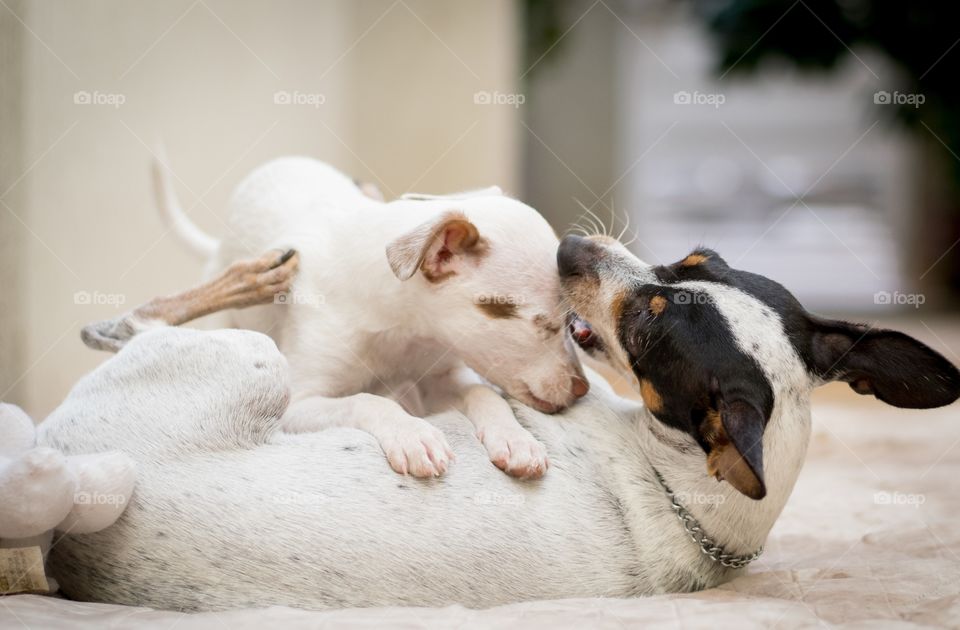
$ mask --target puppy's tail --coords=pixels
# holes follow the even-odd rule
[[[164,151],[161,145],[158,150],[152,164],[152,173],[157,204],[164,222],[192,252],[205,260],[209,260],[217,250],[218,241],[195,225],[184,212],[175,191]]]

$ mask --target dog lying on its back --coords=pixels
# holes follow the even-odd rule
[[[269,163],[252,173],[236,190],[224,239],[218,242],[198,230],[181,211],[163,168],[157,168],[161,204],[177,234],[196,252],[211,261],[211,270],[228,270],[209,284],[172,298],[163,298],[118,319],[89,326],[83,337],[90,346],[117,350],[129,336],[152,326],[178,324],[216,310],[266,304],[233,313],[234,325],[270,334],[291,364],[293,400],[282,421],[285,431],[314,431],[336,426],[356,427],[375,435],[394,471],[432,477],[446,472],[453,454],[443,435],[421,417],[453,405],[470,418],[493,463],[513,476],[536,479],[546,471],[548,463],[544,447],[517,423],[507,402],[476,375],[545,413],[558,412],[586,393],[588,387],[567,329],[555,259],[558,240],[551,227],[535,210],[492,189],[447,196],[410,195],[388,204],[367,195],[351,179],[325,164],[305,158],[283,158]]]
[[[74,598],[189,610],[279,605],[313,608],[394,605],[440,606],[453,603],[481,607],[522,600],[634,595],[697,590],[717,585],[755,559],[797,480],[810,436],[810,392],[829,380],[845,380],[856,390],[898,407],[923,408],[950,404],[960,395],[960,374],[943,356],[904,334],[819,318],[806,312],[785,288],[768,279],[730,268],[717,253],[702,249],[670,266],[647,265],[609,238],[566,238],[558,255],[565,296],[595,330],[583,338],[594,351],[635,372],[645,407],[617,398],[599,378],[581,402],[551,417],[518,403],[517,418],[548,450],[552,469],[541,481],[523,483],[500,474],[490,466],[469,422],[455,412],[432,417],[459,453],[459,463],[443,478],[400,480],[384,471],[378,446],[368,434],[348,429],[292,435],[278,431],[287,401],[285,360],[265,336],[245,331],[197,331],[163,327],[135,337],[123,351],[81,381],[41,428],[41,442],[74,453],[120,448],[138,460],[141,478],[131,504],[116,525],[94,535],[66,537],[52,549],[51,564],[66,594]]]

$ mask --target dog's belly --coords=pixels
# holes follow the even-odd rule
[[[471,606],[488,606],[519,600],[593,596],[629,596],[646,591],[637,576],[636,555],[616,505],[595,482],[597,471],[590,457],[560,443],[552,444],[550,473],[539,482],[514,481],[492,466],[465,418],[450,414],[436,418],[457,454],[457,462],[443,479],[420,480],[391,473],[371,435],[345,428],[314,435],[279,435],[271,444],[251,450],[182,458],[175,466],[150,465],[143,471],[134,499],[117,525],[97,534],[66,538],[53,549],[51,563],[65,593],[74,598],[189,610],[213,610],[246,606],[286,605],[311,608],[388,605],[443,605],[455,602]],[[556,436],[566,434],[543,426],[544,432]]]

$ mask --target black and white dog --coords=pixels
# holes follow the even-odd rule
[[[596,377],[589,394],[561,414],[547,415],[517,403],[516,417],[547,448],[552,466],[542,479],[524,482],[501,474],[489,461],[468,420],[454,412],[430,417],[459,455],[446,476],[431,479],[399,478],[385,471],[376,439],[350,427],[293,435],[277,431],[288,397],[285,361],[268,337],[252,332],[158,328],[135,336],[118,355],[80,382],[62,406],[41,426],[41,442],[73,452],[122,448],[140,462],[139,484],[129,508],[114,526],[96,534],[66,537],[52,549],[52,566],[66,594],[77,598],[189,610],[282,604],[312,608],[400,604],[488,606],[520,600],[599,596],[618,597],[702,589],[718,584],[755,558],[792,491],[810,438],[810,391],[829,380],[845,380],[857,391],[898,407],[927,408],[949,404],[960,396],[960,372],[939,354],[904,334],[819,318],[806,312],[789,292],[768,278],[732,269],[713,251],[699,250],[670,267],[644,264],[611,238],[564,238],[557,253],[563,291],[572,308],[594,328],[578,328],[583,343],[634,375],[645,406],[620,399]]]

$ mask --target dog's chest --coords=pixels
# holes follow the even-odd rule
[[[414,338],[398,335],[392,331],[365,336],[360,345],[361,356],[370,357],[371,362],[376,364],[376,370],[380,379],[401,381],[410,380],[416,381],[437,373],[446,371],[457,360],[454,354],[435,341],[423,338]]]

